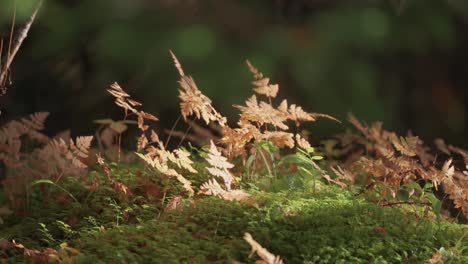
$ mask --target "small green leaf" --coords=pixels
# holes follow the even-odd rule
[[[323,160],[323,156],[321,156],[315,155],[317,156],[312,156],[311,159],[314,160]]]
[[[410,195],[408,191],[404,189],[399,189],[396,194],[397,198],[402,201],[406,201],[405,202],[409,200]]]
[[[415,189],[421,191],[422,191],[422,189],[420,185],[418,183],[414,182],[411,182],[404,185],[404,186],[409,188],[410,189]]]

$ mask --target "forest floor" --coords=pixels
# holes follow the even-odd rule
[[[326,184],[321,180],[307,184],[294,183],[292,178],[282,177],[282,180],[270,181],[268,190],[261,190],[253,186],[246,191],[252,196],[242,202],[225,200],[212,196],[199,196],[182,198],[178,190],[161,189],[164,183],[150,180],[150,175],[141,174],[141,165],[121,167],[114,163],[110,165],[115,177],[127,186],[132,192],[131,196],[120,196],[109,186],[103,185],[93,190],[88,190],[77,183],[75,178],[66,178],[62,185],[68,194],[52,187],[46,198],[37,192],[31,194],[27,216],[21,217],[4,217],[0,228],[0,263],[39,263],[53,260],[62,263],[253,263],[258,257],[248,258],[251,248],[243,238],[246,232],[270,252],[281,257],[285,263],[421,263],[439,259],[445,263],[468,263],[466,236],[467,232],[466,226],[427,213],[424,206],[411,205],[395,208],[378,206],[356,195],[352,189]],[[104,179],[104,174],[100,169],[92,172],[87,176]],[[194,176],[190,180],[196,182],[207,176]]]

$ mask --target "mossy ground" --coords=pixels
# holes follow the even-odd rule
[[[443,246],[447,263],[468,263],[466,232],[465,226],[429,217],[422,217],[423,209],[382,208],[355,196],[348,190],[322,183],[314,192],[303,189],[285,189],[276,192],[262,191],[255,189],[249,190],[255,201],[252,205],[236,202],[228,202],[215,197],[184,198],[178,209],[163,214],[164,205],[159,198],[138,193],[139,183],[148,180],[143,176],[139,181],[135,174],[138,168],[120,170],[120,176],[135,192],[133,196],[126,198],[119,196],[110,188],[103,185],[95,191],[84,190],[72,177],[61,183],[79,202],[68,199],[50,199],[45,202],[43,196],[32,196],[27,217],[8,217],[0,228],[0,239],[14,239],[28,248],[40,249],[48,247],[57,248],[65,242],[82,253],[73,259],[78,263],[230,263],[235,260],[251,264],[256,258],[249,259],[250,246],[242,239],[244,232],[250,232],[255,239],[271,252],[281,256],[286,263],[423,263]],[[30,261],[17,251],[11,250],[4,252],[0,251],[0,258],[10,263],[21,263]],[[166,193],[166,201],[178,192],[162,188]],[[153,181],[154,186],[164,186],[165,182]],[[91,177],[103,177],[94,171]]]

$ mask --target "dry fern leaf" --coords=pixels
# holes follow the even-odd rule
[[[135,107],[141,106],[142,104],[130,98],[130,95],[124,91],[118,83],[114,82],[107,91],[115,97],[115,104],[124,109],[127,116],[128,110],[138,116],[137,120],[138,126],[142,131],[146,131],[149,127],[143,123],[145,119],[154,121],[158,121],[159,119],[153,115],[150,114],[143,111],[137,110]]]
[[[224,180],[225,186],[228,191],[231,190],[231,184],[234,179],[233,175],[228,171],[235,166],[228,162],[226,157],[223,156],[217,149],[213,141],[210,141],[210,148],[206,160],[212,166],[206,168],[212,176],[220,177]]]
[[[87,158],[88,156],[88,152],[91,145],[92,139],[93,141],[93,136],[82,136],[76,138],[75,142],[74,143],[72,139],[70,139],[70,149],[73,153],[75,155],[80,158]]]
[[[246,106],[236,105],[233,106],[241,111],[240,118],[241,122],[255,122],[262,126],[265,124],[270,124],[274,126],[283,130],[287,130],[288,126],[284,123],[288,120],[288,115],[274,108],[269,104],[262,101],[258,103],[257,98],[254,94],[253,96],[246,100]]]
[[[215,179],[212,179],[204,183],[200,186],[200,191],[197,193],[199,194],[210,195],[216,196],[220,196],[225,192],[226,192],[219,184]]]
[[[184,177],[178,172],[172,168],[169,167],[168,161],[170,161],[174,164],[179,168],[188,170],[189,172],[196,173],[196,170],[190,165],[193,163],[189,158],[189,154],[179,149],[174,151],[174,153],[168,151],[163,148],[161,143],[159,148],[152,147],[147,149],[148,153],[146,155],[136,152],[134,153],[138,156],[143,160],[149,165],[157,171],[163,174],[171,177],[175,177],[192,196],[194,191],[191,185],[191,182]]]
[[[466,163],[467,161],[468,163],[468,151],[454,146],[452,145],[447,145],[444,141],[443,139],[437,139],[436,138],[435,143],[438,149],[445,153],[445,154],[450,155],[453,153],[455,153],[463,157]]]
[[[262,73],[247,60],[246,62],[250,71],[254,74],[255,81],[251,83],[255,86],[253,89],[257,94],[264,95],[269,98],[275,98],[278,92],[279,88],[280,87],[276,84],[269,84],[269,78],[264,78]]]
[[[407,156],[412,157],[417,155],[416,150],[419,143],[419,141],[418,137],[409,137],[403,138],[405,137],[400,137],[398,138],[394,133],[390,138],[392,145],[402,154]]]
[[[149,142],[145,134],[143,132],[138,139],[137,142],[137,151],[141,151],[142,150],[147,146]]]
[[[461,186],[455,183],[454,176],[456,172],[454,166],[450,164],[452,164],[452,159],[448,159],[444,164],[441,170],[444,175],[441,181],[443,186],[444,192],[448,194],[449,198],[454,201],[455,208],[460,208],[465,217],[468,217],[468,186]]]
[[[351,183],[354,183],[355,177],[352,173],[344,169],[339,166],[335,167],[337,168],[331,167],[330,166],[331,171],[336,175],[337,175],[337,178],[340,179],[347,181]]]
[[[232,157],[240,155],[245,158],[247,154],[246,150],[246,146],[252,139],[256,138],[261,138],[262,135],[259,129],[249,123],[245,124],[241,123],[239,128],[235,128],[233,129],[227,126],[223,127],[223,131],[222,132],[223,136],[219,143],[227,144],[227,152],[229,157]]]
[[[30,118],[22,118],[21,120],[23,124],[33,130],[43,130],[44,128],[44,123],[49,114],[48,112],[38,112],[33,114],[32,114],[28,117]]]
[[[261,246],[258,242],[254,240],[250,233],[245,232],[244,236],[244,240],[246,240],[250,245],[252,247],[251,252],[249,255],[249,258],[253,256],[256,252],[258,256],[262,259],[268,264],[284,264],[284,262],[282,261],[280,256],[276,256],[271,253],[265,248]]]
[[[309,142],[299,134],[296,134],[295,136],[296,146],[297,146],[302,149],[307,151],[307,150],[311,148],[311,146]]]
[[[304,111],[302,107],[295,105],[297,104],[291,104],[288,109],[287,106],[287,100],[283,100],[278,109],[288,114],[288,119],[289,119],[295,122],[296,126],[298,126],[303,122],[314,122],[319,118],[325,118],[336,121],[336,122],[340,122],[339,120],[329,115],[317,113],[312,113]]]
[[[167,204],[163,210],[163,215],[166,215],[170,212],[176,210],[178,210],[180,205],[182,202],[182,196],[173,196]]]
[[[272,131],[274,132],[269,131],[265,131],[263,135],[264,135],[264,139],[272,142],[272,143],[280,148],[289,147],[289,148],[293,148],[295,144],[294,137],[295,136],[291,133],[280,131]]]
[[[242,190],[233,190],[227,191],[223,189],[215,179],[211,179],[200,186],[200,190],[198,194],[210,195],[217,196],[225,200],[232,201],[238,201],[246,203],[250,204],[249,203],[250,198],[251,200],[251,195],[246,192]]]
[[[14,142],[19,140],[22,135],[27,135],[32,139],[36,140],[41,143],[45,143],[50,139],[39,131],[44,129],[44,122],[49,114],[48,112],[39,112],[32,114],[25,118],[22,118],[18,121],[14,120],[9,122],[3,126],[0,131],[0,144],[19,144],[22,142]]]
[[[40,152],[39,156],[42,160],[47,161],[48,164],[52,166],[57,166],[60,168],[65,168],[70,167],[66,163],[64,159],[70,160],[73,165],[77,168],[83,169],[88,167],[81,160],[88,157],[88,153],[91,143],[93,136],[87,136],[83,137],[78,137],[74,143],[71,139],[68,145],[63,139],[54,139],[49,142]]]
[[[200,91],[196,85],[192,77],[185,75],[181,65],[176,56],[170,51],[172,57],[175,65],[181,77],[179,84],[181,89],[179,89],[179,97],[181,101],[180,106],[181,114],[185,121],[188,116],[195,115],[198,119],[202,119],[208,124],[212,121],[218,122],[220,126],[225,126],[227,121],[220,113],[216,111],[212,104],[211,100]]]

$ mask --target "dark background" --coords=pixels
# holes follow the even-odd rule
[[[342,120],[351,112],[367,122],[384,121],[385,128],[402,133],[411,130],[429,144],[436,137],[444,137],[448,142],[467,148],[468,114],[466,103],[468,94],[468,0],[262,0],[252,1],[210,0],[46,0],[13,65],[8,93],[0,99],[0,123],[37,111],[51,111],[46,130],[51,134],[70,128],[74,135],[93,134],[97,126],[91,120],[110,117],[120,119],[123,112],[113,104],[113,99],[105,90],[115,80],[144,105],[144,110],[158,116],[162,121],[154,125],[157,129],[170,128],[179,114],[177,91],[178,74],[168,53],[171,48],[178,56],[186,72],[192,75],[203,92],[213,100],[215,107],[235,124],[238,113],[231,104],[241,104],[252,92],[250,82],[252,78],[244,62],[247,58],[275,83],[280,83],[279,97],[303,106],[307,110],[330,114]],[[34,9],[36,0],[0,0],[0,35],[7,41],[16,2],[16,28],[22,26]],[[310,126],[312,142],[344,130],[349,125],[323,120]]]

